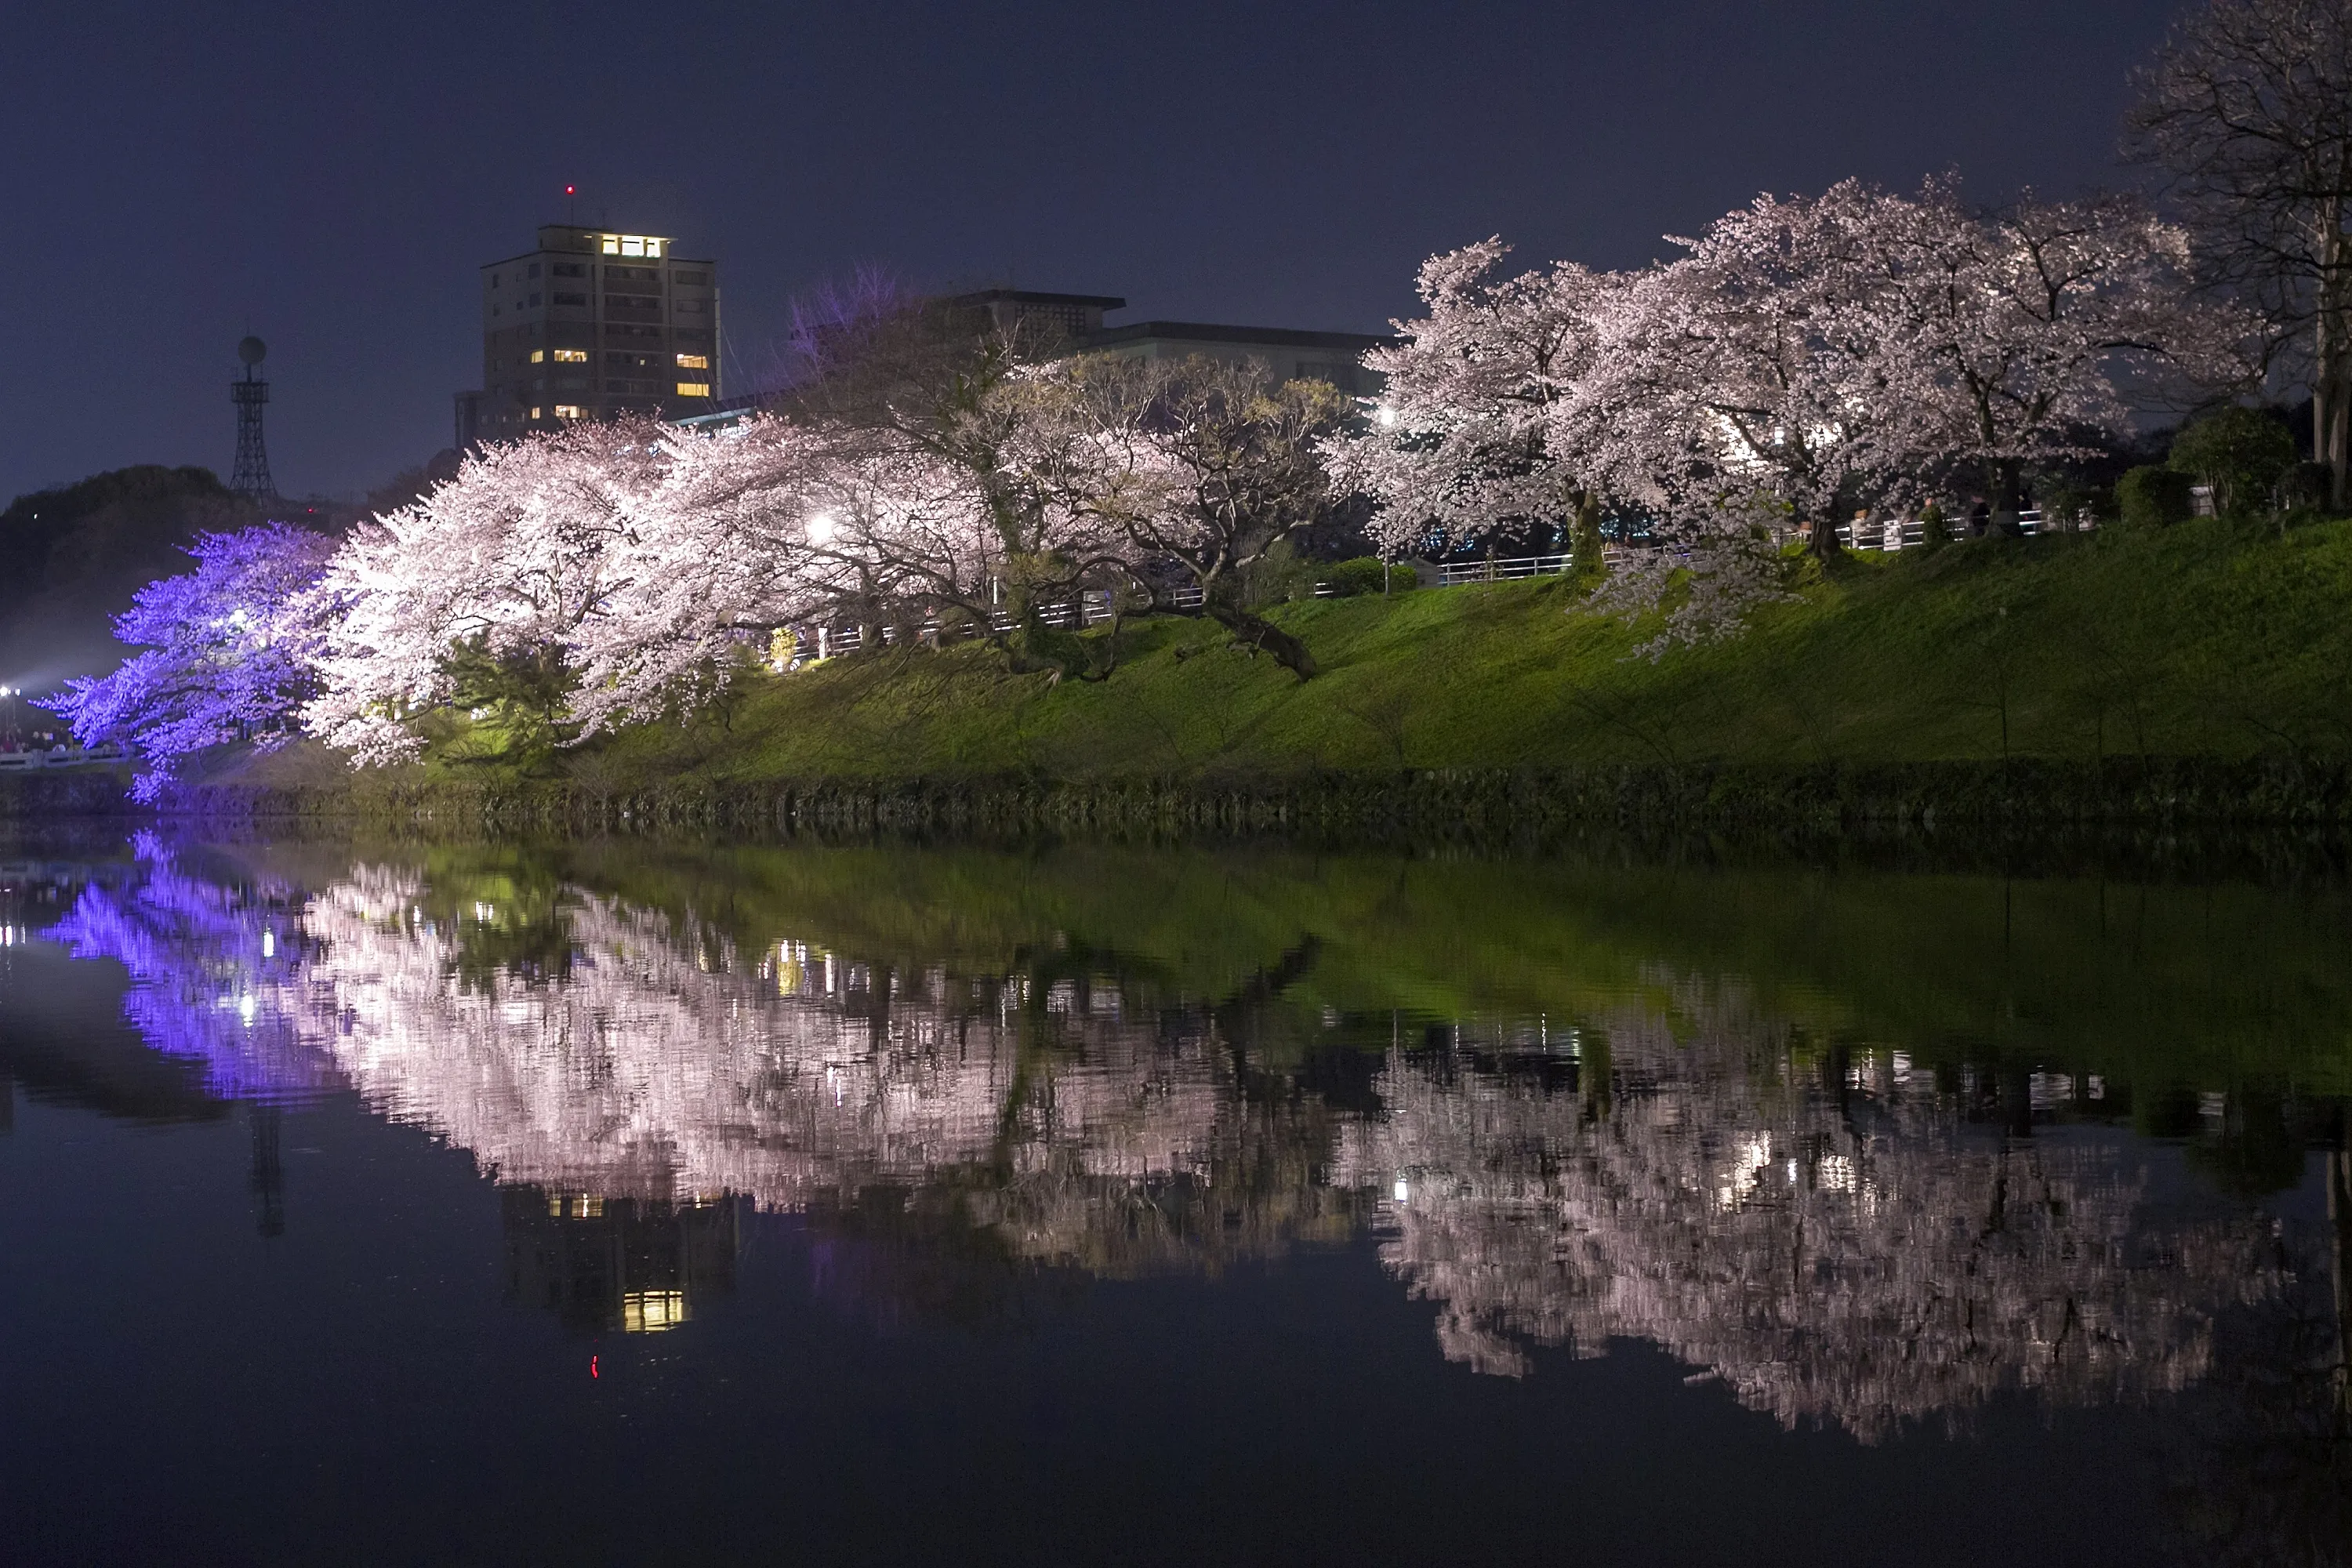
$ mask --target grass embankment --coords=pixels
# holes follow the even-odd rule
[[[1563,580],[1480,585],[1285,605],[1276,616],[1310,647],[1323,672],[1304,683],[1206,622],[1162,617],[1122,628],[1116,668],[1101,681],[1012,675],[987,648],[887,649],[747,684],[724,721],[644,728],[616,738],[579,766],[625,779],[905,778],[1024,773],[1063,779],[1280,774],[1306,770],[1570,767],[1593,763],[1799,765],[2143,755],[2238,758],[2281,752],[2340,760],[2352,743],[2352,521],[2275,536],[2207,522],[2149,534],[1973,542],[1891,557],[1859,557],[1728,640],[1649,658],[1630,657],[1647,631],[1590,611]]]
[[[519,763],[495,755],[496,735],[464,727],[425,763],[360,781],[316,747],[265,759],[215,778],[231,795],[191,796],[192,806],[529,820],[688,820],[978,824],[997,818],[1108,825],[1202,820],[1272,826],[1522,825],[1608,818],[1671,826],[1705,820],[1831,826],[1843,820],[2050,820],[2058,810],[2106,821],[2340,822],[2352,807],[2352,520],[2275,533],[2209,521],[2152,532],[1977,542],[1790,569],[1809,579],[1734,637],[1649,658],[1634,653],[1655,629],[1594,611],[1572,584],[1556,579],[1286,605],[1271,613],[1310,647],[1322,673],[1305,682],[1205,620],[1160,616],[1086,634],[1117,657],[1103,679],[1012,673],[1003,654],[981,645],[885,648],[782,675],[750,673],[719,709]]]

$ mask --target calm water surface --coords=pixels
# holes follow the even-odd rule
[[[0,1557],[28,1563],[2087,1563],[2341,1561],[2346,1523],[2344,1096],[2352,1086],[2352,908],[2338,887],[1197,851],[202,843],[144,837],[121,844],[0,846]]]

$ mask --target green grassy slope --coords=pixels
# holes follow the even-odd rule
[[[1634,654],[1652,628],[1593,612],[1568,582],[1555,579],[1289,605],[1271,613],[1309,645],[1323,672],[1305,683],[1204,620],[1171,616],[1129,623],[1118,635],[1116,668],[1099,681],[1010,674],[1003,656],[982,646],[881,649],[780,676],[752,671],[718,710],[679,723],[645,725],[520,768],[496,756],[498,736],[459,732],[426,765],[378,775],[386,784],[564,776],[590,793],[790,780],[898,781],[1030,775],[1080,783],[1124,778],[1264,779],[1314,770],[1475,769],[1635,764],[1767,766],[2130,757],[2352,759],[2352,520],[2274,533],[2207,521],[2159,532],[1955,544],[1938,552],[1855,558],[1755,616],[1740,636],[1648,658]],[[225,760],[204,783],[335,788],[352,776],[335,756],[309,744],[270,756]]]
[[[1865,763],[2139,754],[2245,756],[2274,752],[2341,758],[2352,743],[2352,521],[2275,536],[2206,522],[2148,534],[1967,543],[1932,553],[1860,559],[1757,617],[1742,637],[1650,659],[1630,656],[1644,630],[1588,611],[1564,581],[1481,585],[1289,605],[1276,614],[1312,647],[1324,673],[1304,683],[1204,622],[1160,618],[1125,628],[1115,671],[1099,682],[1010,675],[987,649],[885,650],[747,685],[726,719],[638,730],[598,749],[590,767],[616,778],[905,777],[1029,772],[1067,778],[1281,773],[1303,768],[1497,767],[1604,763]]]

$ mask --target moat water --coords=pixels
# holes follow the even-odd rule
[[[2339,1561],[2347,1508],[2346,1099],[2352,1087],[2352,897],[2333,875],[1968,874],[1595,856],[1513,859],[1207,849],[201,842],[144,833],[124,840],[0,841],[0,1556],[12,1563],[2105,1563]]]

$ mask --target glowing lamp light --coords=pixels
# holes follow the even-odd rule
[[[806,532],[809,542],[820,546],[830,544],[838,533],[838,523],[831,513],[820,512],[811,517],[807,522]]]
[[[1388,405],[1382,404],[1376,407],[1374,414],[1376,423],[1383,428],[1392,428],[1397,425],[1400,416],[1395,409]]]

